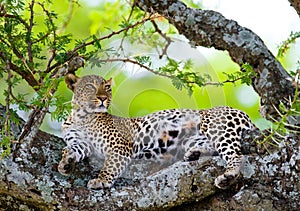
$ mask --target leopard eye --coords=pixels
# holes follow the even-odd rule
[[[104,84],[104,88],[107,90],[108,90],[112,87],[111,86],[110,84],[106,84],[105,86]]]
[[[89,89],[95,91],[96,91],[96,87],[92,84],[87,84],[83,87],[86,89]]]
[[[92,84],[86,84],[84,87],[85,93],[91,97],[92,97],[96,94],[97,90],[95,86]]]

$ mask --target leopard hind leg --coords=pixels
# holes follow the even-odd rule
[[[224,174],[218,176],[215,180],[215,186],[221,189],[225,189],[227,188],[234,183],[239,176],[241,167],[242,166],[244,165],[244,157],[241,153],[240,147],[239,142],[236,138],[232,138],[232,140],[225,142],[218,143],[216,148],[221,158],[225,160],[227,165]],[[236,143],[234,144],[228,144],[228,142],[231,143]]]
[[[208,140],[206,136],[200,135],[196,135],[191,137],[184,143],[185,152],[186,151],[184,155],[184,161],[193,161],[197,160],[202,156],[214,156],[218,155],[217,151],[215,149],[212,145],[210,141]]]

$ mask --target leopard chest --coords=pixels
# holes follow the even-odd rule
[[[108,149],[113,148],[113,144],[117,144],[118,140],[118,134],[117,130],[114,126],[114,124],[109,120],[111,119],[106,119],[94,117],[91,121],[85,123],[82,127],[82,131],[84,131],[85,135],[85,139],[92,147],[95,153],[104,155],[107,153]]]

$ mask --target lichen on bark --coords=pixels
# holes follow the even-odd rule
[[[237,210],[251,209],[264,210],[296,210],[300,205],[299,197],[300,189],[300,143],[299,136],[292,134],[284,138],[278,148],[273,149],[269,154],[265,153],[257,154],[254,149],[247,156],[247,164],[243,169],[242,174],[237,183],[228,190],[224,191],[218,190],[213,183],[215,177],[225,170],[219,157],[204,158],[197,162],[186,163],[180,161],[162,170],[149,174],[142,174],[150,171],[142,169],[147,164],[130,166],[134,171],[139,169],[140,174],[135,173],[129,173],[118,180],[113,188],[94,191],[86,188],[87,181],[92,177],[96,177],[98,171],[92,168],[90,162],[86,161],[79,164],[71,176],[67,177],[60,175],[57,171],[57,163],[59,162],[64,142],[59,138],[40,131],[33,140],[25,142],[16,149],[11,156],[0,160],[0,208],[11,210],[92,210],[133,209],[137,210],[170,208],[176,206],[183,206],[193,208]],[[188,8],[181,2],[173,0],[164,0],[152,1],[135,1],[139,7],[146,11],[157,12],[164,16],[183,34],[189,39],[192,45],[200,45],[228,51],[233,60],[239,64],[247,62],[253,66],[258,75],[253,81],[253,86],[261,97],[264,105],[263,111],[269,115],[273,115],[274,110],[272,106],[277,104],[286,96],[293,94],[294,89],[286,78],[289,76],[263,43],[261,39],[250,30],[240,26],[234,21],[225,19],[220,13]],[[21,126],[11,125],[16,137],[20,132]],[[5,116],[5,109],[0,105],[0,115]],[[254,148],[243,141],[242,148]]]
[[[183,2],[175,0],[160,0],[156,1],[140,0],[135,2],[141,9],[147,12],[155,12],[165,17],[171,24],[175,26],[179,33],[183,35],[189,40],[191,45],[207,47],[214,47],[215,49],[228,51],[232,60],[241,66],[245,63],[249,63],[254,69],[258,76],[252,79],[252,85],[261,98],[261,114],[269,119],[274,118],[279,118],[279,115],[274,106],[278,108],[281,101],[289,107],[289,102],[284,100],[294,96],[296,88],[292,85],[290,76],[267,48],[262,40],[255,33],[248,29],[239,25],[236,21],[227,19],[221,14],[215,11],[195,9],[187,7]]]
[[[24,143],[14,155],[0,160],[0,208],[11,210],[15,209],[34,210],[102,210],[121,209],[126,210],[130,209],[141,210],[162,209],[180,206],[189,207],[205,207],[209,209],[221,208],[230,209],[242,209],[246,207],[269,210],[275,210],[279,206],[292,210],[296,209],[299,205],[300,181],[299,175],[300,165],[300,141],[298,136],[287,137],[278,150],[274,150],[271,154],[256,154],[252,147],[243,147],[251,150],[245,150],[248,161],[242,172],[244,176],[239,179],[236,185],[225,191],[218,190],[214,185],[214,179],[224,171],[224,162],[218,157],[205,157],[195,162],[177,162],[170,166],[156,172],[151,172],[153,165],[144,161],[131,165],[129,171],[118,180],[113,188],[101,190],[90,190],[85,187],[90,177],[96,177],[98,170],[92,168],[90,162],[85,161],[77,165],[76,170],[70,177],[60,175],[57,170],[57,164],[60,159],[61,150],[64,146],[63,139],[39,131],[36,138],[29,142]],[[13,126],[14,130],[19,133],[19,127]],[[0,112],[4,112],[0,105]],[[241,143],[246,146],[248,142]]]

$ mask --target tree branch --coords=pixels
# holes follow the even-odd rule
[[[156,75],[172,79],[176,78],[177,77],[171,74],[168,74],[161,72],[158,71],[149,67],[150,66],[145,65],[134,59],[128,58],[107,58],[105,59],[90,59],[90,61],[101,63],[115,62],[119,62],[130,63],[138,66]],[[232,79],[228,79],[221,82],[215,82],[213,81],[205,82],[201,85],[203,86],[220,86],[226,83],[234,83],[242,79],[244,77],[237,77],[237,78],[230,80]],[[196,84],[195,82],[191,81],[188,82]]]
[[[12,77],[10,65],[9,61],[7,59],[6,63],[7,79],[6,81],[8,86],[7,91],[7,95],[5,99],[6,111],[6,116],[4,126],[4,135],[7,137],[9,137],[10,129],[10,98],[10,94],[12,91],[12,86],[11,79]]]
[[[198,162],[178,162],[159,171],[153,168],[163,168],[144,160],[140,162],[131,164],[126,173],[121,178],[117,180],[113,188],[101,190],[90,190],[86,188],[88,180],[97,176],[98,170],[91,163],[86,161],[78,164],[76,170],[68,177],[60,175],[57,170],[57,165],[61,157],[61,151],[65,145],[62,139],[40,131],[31,142],[24,142],[19,150],[15,152],[15,157],[7,157],[0,160],[0,208],[12,209],[22,207],[27,207],[33,210],[143,210],[161,210],[196,201],[207,206],[211,203],[213,208],[224,201],[226,210],[243,210],[244,206],[262,210],[277,210],[273,208],[286,206],[284,210],[296,210],[300,205],[299,169],[300,159],[299,136],[289,136],[282,142],[282,146],[269,154],[262,153],[258,156],[250,153],[247,157],[248,161],[242,172],[245,179],[240,178],[238,184],[223,192],[217,190],[213,183],[215,177],[224,171],[220,157],[201,158]],[[225,198],[220,201],[210,202],[208,198],[220,193],[224,193]],[[16,137],[24,124],[22,120],[19,126],[11,125],[11,131]],[[246,149],[252,148],[257,143],[244,140],[241,145]],[[251,201],[249,196],[259,195],[261,199]],[[5,107],[0,105],[0,115],[5,116]]]
[[[5,11],[4,6],[0,4],[0,17],[3,17],[15,19],[17,20],[24,25],[24,26],[28,31],[29,27],[29,26],[24,19],[23,19],[19,16],[17,15],[9,14]]]
[[[254,88],[261,98],[261,113],[269,119],[273,116],[277,118],[279,116],[273,106],[277,107],[282,100],[288,107],[288,103],[284,99],[294,95],[295,88],[289,80],[290,77],[282,66],[267,48],[259,37],[250,30],[239,25],[235,21],[227,19],[218,12],[207,10],[201,10],[189,8],[181,1],[173,0],[159,0],[154,2],[147,0],[141,0],[136,3],[143,10],[149,12],[156,12],[168,19],[170,23],[174,25],[181,34],[185,35],[192,45],[208,47],[213,47],[219,50],[227,50],[233,61],[241,65],[245,63],[249,63],[257,73],[258,77],[253,79],[252,84]]]
[[[109,39],[114,36],[122,33],[128,31],[128,30],[144,23],[147,21],[152,20],[156,18],[158,18],[158,16],[152,15],[149,16],[125,28],[123,28],[117,31],[114,31],[109,34],[105,36],[101,37],[98,38],[97,41],[101,41],[107,39]],[[79,50],[88,46],[93,45],[95,44],[95,40],[91,40],[93,41],[86,42],[81,44],[77,46],[73,49],[68,52],[68,58],[66,62],[70,61],[73,57],[77,56]],[[61,65],[61,64],[57,62],[51,66],[47,66],[47,68],[46,72],[50,72],[54,69]],[[50,62],[48,62],[48,65],[50,65]],[[52,62],[52,59],[48,60],[50,61],[51,60]]]
[[[109,58],[105,59],[97,59],[97,62],[101,63],[114,62],[118,62],[131,63],[140,67],[141,68],[142,68],[152,73],[163,77],[172,78],[172,76],[168,74],[165,74],[161,72],[159,72],[133,59],[127,58]]]
[[[51,16],[50,12],[46,9],[44,4],[39,2],[36,3],[42,8],[42,9],[44,13],[45,13],[49,20],[51,27],[49,27],[49,32],[52,32],[53,40],[51,52],[51,55],[48,61],[46,71],[45,69],[45,73],[49,73],[52,69],[50,68],[51,64],[54,59],[56,55],[56,50],[57,37],[56,28]],[[56,65],[59,66],[59,65],[60,64]]]
[[[298,0],[289,0],[289,1],[291,5],[296,11],[299,16],[300,16],[300,1]]]
[[[151,24],[152,23],[154,27],[156,32],[159,34],[165,39],[166,43],[165,47],[162,50],[161,54],[159,56],[160,60],[164,55],[167,55],[167,52],[168,48],[170,45],[172,41],[171,38],[170,38],[164,33],[160,30],[158,26],[154,20],[151,20]]]
[[[70,22],[73,16],[74,10],[74,5],[76,4],[80,4],[76,1],[78,0],[71,0],[69,4],[67,16],[65,18],[62,24],[62,25],[57,32],[57,34],[59,34],[65,30]]]
[[[127,32],[129,29],[137,27],[139,25],[143,24],[148,21],[153,19],[158,18],[158,16],[151,14],[149,16],[127,27],[121,29],[117,31],[114,31],[107,35],[99,38],[97,40],[100,41],[111,38],[112,37],[116,35],[120,34],[124,32]],[[93,40],[91,41],[86,43],[82,43],[82,44],[76,47],[72,50],[71,49],[70,54],[73,54],[77,52],[81,49],[85,47],[90,45],[94,45],[95,41],[96,40]]]
[[[29,63],[32,69],[33,75],[35,71],[34,70],[33,60],[32,49],[32,42],[31,38],[34,19],[34,13],[33,8],[35,3],[34,0],[32,0],[29,6],[30,11],[29,28],[27,30],[27,36],[26,41],[27,39],[27,45],[28,57]]]
[[[18,66],[14,64],[10,61],[8,61],[9,63],[10,69],[12,70],[21,76],[36,92],[39,88],[39,84],[40,85],[37,80],[36,80],[32,74],[28,74],[26,71],[22,71]],[[7,60],[7,58],[5,53],[1,51],[0,52],[0,59],[2,59],[5,63]]]
[[[66,62],[60,66],[55,70],[49,78],[53,81],[49,84],[48,85],[46,95],[41,99],[41,103],[44,107],[36,106],[35,106],[33,110],[30,114],[26,123],[23,128],[21,133],[18,138],[18,143],[22,143],[25,138],[30,140],[34,138],[37,132],[40,127],[45,116],[49,108],[49,104],[47,104],[52,98],[58,87],[58,83],[55,83],[55,79],[58,79],[64,77],[69,71],[69,73],[73,73],[78,69],[83,66],[84,66],[84,59],[78,56],[76,56],[72,58],[67,62]]]

